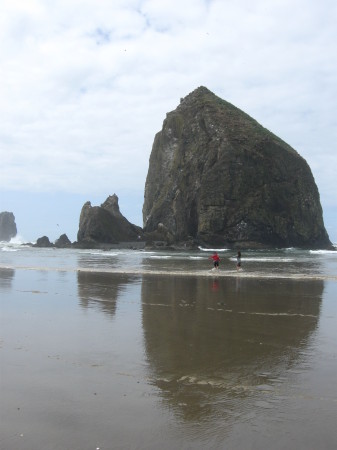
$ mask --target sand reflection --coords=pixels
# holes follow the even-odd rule
[[[15,271],[14,269],[8,268],[0,268],[0,289],[2,290],[11,289],[12,285],[12,281],[14,277]]]
[[[142,315],[146,352],[154,384],[160,388],[163,399],[186,419],[204,420],[218,413],[231,415],[243,412],[245,408],[245,400],[262,390],[274,392],[287,371],[295,367],[305,356],[310,345],[310,339],[318,324],[324,282],[294,282],[290,280],[277,281],[234,279],[184,279],[178,278],[144,278],[142,286]]]
[[[80,301],[80,305],[84,308],[98,308],[109,315],[114,316],[116,311],[118,297],[122,291],[126,290],[128,283],[133,282],[133,277],[125,275],[117,277],[108,273],[94,273],[86,271],[87,272],[78,272],[77,276],[78,288],[78,293]]]

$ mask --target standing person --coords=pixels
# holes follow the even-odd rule
[[[217,253],[218,252],[214,252],[214,254],[208,258],[213,260],[214,268],[214,269],[219,270],[219,265],[220,259]]]
[[[242,252],[238,251],[236,260],[237,262],[236,266],[237,270],[237,271],[241,270],[241,253]]]

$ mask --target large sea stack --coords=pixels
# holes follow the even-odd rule
[[[176,110],[167,114],[162,129],[155,137],[151,154],[145,188],[143,212],[144,232],[151,233],[158,231],[158,226],[164,229],[174,242],[193,241],[202,245],[212,245],[238,247],[276,247],[329,248],[331,244],[323,223],[322,212],[318,190],[308,164],[294,149],[238,108],[216,96],[205,87],[200,87],[182,99]]]
[[[5,211],[0,213],[0,241],[3,241],[8,242],[14,237],[17,235],[17,228],[16,226],[14,214],[10,212]]]
[[[118,196],[115,194],[108,197],[104,203],[99,206],[91,206],[90,201],[86,202],[82,208],[79,223],[79,228],[77,236],[78,242],[80,244],[91,246],[95,246],[95,244],[116,244],[127,241],[137,241],[143,233],[141,228],[129,222],[120,212],[118,202]]]

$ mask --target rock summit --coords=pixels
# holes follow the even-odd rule
[[[107,198],[105,202],[99,206],[92,206],[90,201],[86,202],[82,208],[79,223],[79,228],[77,236],[78,244],[91,246],[99,243],[112,244],[119,244],[120,242],[137,241],[143,234],[141,227],[132,224],[120,213],[117,194],[113,194]]]
[[[216,96],[205,87],[200,87],[182,99],[176,110],[167,114],[160,132],[156,134],[151,152],[144,196],[143,215],[144,233],[156,233],[159,226],[164,229],[173,242],[194,241],[202,245],[241,247],[295,247],[325,248],[330,247],[331,243],[324,226],[318,190],[308,164],[293,148],[238,108]]]

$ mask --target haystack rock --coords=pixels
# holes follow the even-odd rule
[[[145,188],[143,211],[144,231],[148,233],[157,232],[159,223],[176,242],[192,240],[202,245],[212,245],[236,247],[291,247],[330,248],[331,244],[323,223],[322,212],[318,190],[308,164],[294,149],[242,111],[218,97],[204,87],[200,87],[182,99],[175,110],[167,114],[162,129],[155,137],[151,154]]]
[[[5,211],[0,213],[0,241],[3,241],[8,242],[14,237],[17,235],[17,228],[16,226],[14,214],[10,212]]]
[[[118,202],[118,196],[115,194],[108,197],[104,203],[99,206],[92,206],[89,201],[84,204],[80,215],[79,228],[77,236],[78,243],[87,244],[103,243],[110,244],[115,244],[127,241],[137,241],[143,234],[141,227],[131,224],[120,212]]]

